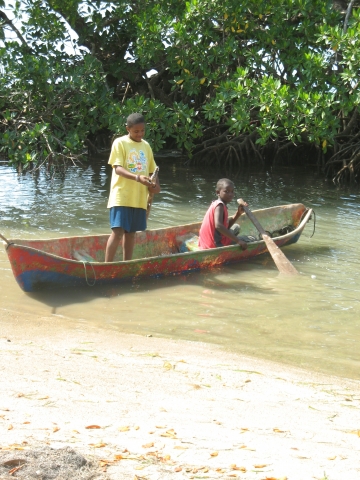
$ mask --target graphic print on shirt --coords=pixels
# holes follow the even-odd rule
[[[127,160],[127,168],[130,172],[135,173],[139,173],[145,171],[146,171],[147,158],[143,150],[141,150],[137,151],[136,149],[132,149],[129,153]]]

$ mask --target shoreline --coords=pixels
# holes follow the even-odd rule
[[[211,344],[133,335],[82,325],[68,329],[58,324],[60,319],[19,314],[2,310],[1,314],[0,361],[3,388],[0,393],[0,419],[3,434],[0,444],[0,454],[14,450],[46,447],[61,448],[67,446],[100,462],[104,478],[119,479],[245,478],[250,480],[267,478],[295,480],[311,479],[330,480],[342,479],[353,480],[360,478],[360,463],[357,452],[360,446],[360,381],[311,372],[299,368],[231,353]]]

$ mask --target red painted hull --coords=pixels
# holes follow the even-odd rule
[[[216,267],[226,264],[247,260],[253,257],[268,252],[265,243],[261,240],[248,244],[248,249],[244,252],[237,246],[233,246],[183,253],[179,253],[180,239],[190,234],[198,234],[200,223],[192,224],[137,233],[133,260],[124,262],[120,260],[122,253],[119,246],[119,261],[104,263],[104,254],[108,235],[70,237],[42,240],[7,240],[6,249],[15,277],[22,289],[28,292],[48,288],[70,287],[86,285],[101,285],[132,280],[145,277],[156,277],[173,274],[180,274],[202,269]],[[291,225],[292,231],[274,238],[275,243],[279,246],[295,243],[299,238],[312,213],[301,204],[293,204],[255,211],[254,212],[264,229],[273,232]],[[242,215],[239,222],[241,226],[241,234],[259,236],[246,216]],[[87,253],[82,260],[76,260],[78,252]],[[90,262],[86,255],[93,257]]]

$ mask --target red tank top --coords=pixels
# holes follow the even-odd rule
[[[232,244],[232,240],[229,238],[222,235],[216,230],[214,216],[215,212],[215,208],[220,204],[224,204],[224,212],[223,225],[228,229],[228,212],[227,207],[222,200],[219,199],[212,202],[204,217],[199,233],[199,247],[202,249],[216,248],[217,247],[226,246]]]

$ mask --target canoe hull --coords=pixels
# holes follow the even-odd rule
[[[19,285],[24,291],[29,292],[50,288],[73,287],[103,285],[132,281],[142,278],[160,277],[170,275],[183,274],[247,260],[267,252],[266,244],[261,240],[248,244],[247,251],[242,251],[237,245],[213,249],[182,253],[178,253],[177,239],[187,235],[191,232],[198,231],[200,224],[191,224],[178,227],[171,227],[137,233],[135,256],[141,257],[126,262],[118,261],[107,263],[98,260],[103,257],[108,235],[87,236],[45,240],[10,240],[6,248],[14,275]],[[295,204],[296,209],[289,206],[273,207],[287,216],[286,221],[294,224],[294,231],[273,239],[279,247],[297,242],[311,214],[311,210],[306,209],[302,204]],[[267,227],[272,221],[275,229],[280,226],[271,217],[271,209],[253,211],[263,223],[267,217]],[[94,261],[75,260],[73,256],[74,251],[85,251],[93,255]],[[242,234],[250,227],[245,217],[240,221]],[[262,220],[263,212],[267,213]]]

